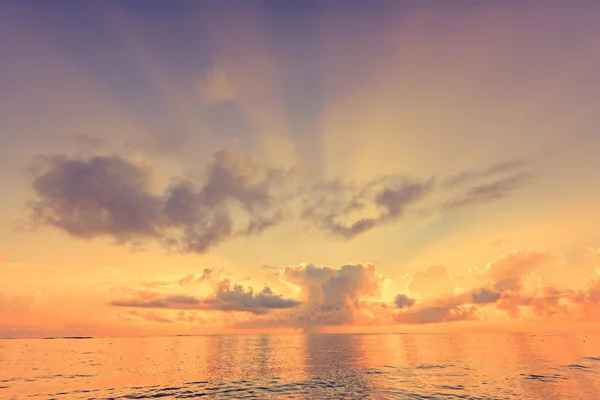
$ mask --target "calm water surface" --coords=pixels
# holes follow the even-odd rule
[[[600,336],[596,335],[293,335],[271,336],[200,336],[196,337],[23,340],[0,340],[0,399],[38,398],[73,399],[135,399],[158,398],[252,398],[259,399],[284,398],[317,399],[321,398],[477,399],[600,399]]]

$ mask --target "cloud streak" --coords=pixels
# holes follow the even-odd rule
[[[516,159],[497,163],[486,169],[480,170],[475,169],[466,171],[450,176],[443,180],[442,186],[447,187],[454,187],[472,183],[476,181],[484,180],[489,178],[493,178],[499,175],[511,174],[521,172],[523,168],[527,167],[527,162],[522,159]]]
[[[529,182],[530,176],[524,173],[517,174],[502,178],[489,183],[477,185],[470,188],[460,197],[449,201],[445,204],[445,209],[454,209],[502,199],[507,197],[515,191],[523,187]]]
[[[461,306],[444,305],[442,306],[431,306],[415,308],[410,308],[405,312],[394,314],[393,318],[395,322],[402,324],[419,325],[437,323],[443,323],[463,321],[471,321],[477,319],[475,307]]]
[[[113,301],[112,305],[118,307],[161,309],[217,311],[232,312],[232,311],[247,312],[258,315],[268,314],[270,311],[293,308],[301,304],[299,301],[287,299],[276,293],[269,287],[265,287],[257,293],[251,288],[245,288],[239,284],[232,285],[229,278],[217,283],[214,294],[203,298],[186,295],[153,295]]]

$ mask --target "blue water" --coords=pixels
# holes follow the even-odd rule
[[[198,336],[186,337],[0,340],[0,399],[150,399],[154,398],[341,399],[568,399],[600,399],[600,336],[596,335],[395,335],[304,335],[254,336]]]

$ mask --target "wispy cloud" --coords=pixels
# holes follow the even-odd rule
[[[478,185],[470,188],[459,198],[448,201],[445,205],[445,209],[453,209],[502,199],[507,197],[515,191],[523,187],[529,182],[530,176],[524,173],[519,173],[492,182]]]
[[[424,324],[441,323],[476,320],[476,310],[474,307],[449,305],[444,305],[442,306],[430,306],[414,308],[410,308],[405,312],[394,314],[393,318],[395,322],[403,324]]]
[[[397,177],[384,177],[361,185],[345,184],[338,181],[322,183],[315,186],[310,195],[304,198],[304,205],[302,216],[315,222],[317,226],[335,235],[347,238],[351,238],[370,230],[382,224],[396,220],[403,216],[406,208],[422,199],[432,190],[433,181],[415,182]]]
[[[501,175],[512,174],[516,172],[523,172],[521,171],[529,165],[524,159],[516,159],[498,163],[491,166],[486,169],[480,170],[478,169],[468,170],[448,177],[443,180],[442,186],[447,187],[454,187],[472,183],[478,181],[483,180]]]
[[[188,284],[189,283],[194,279],[194,275],[192,275],[190,274],[179,280],[178,284],[183,286]]]

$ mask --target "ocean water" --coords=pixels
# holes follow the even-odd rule
[[[387,335],[313,335],[193,336],[185,337],[0,340],[0,399],[152,399],[159,398],[276,399],[526,399],[600,399],[600,335],[433,335],[391,334]]]

